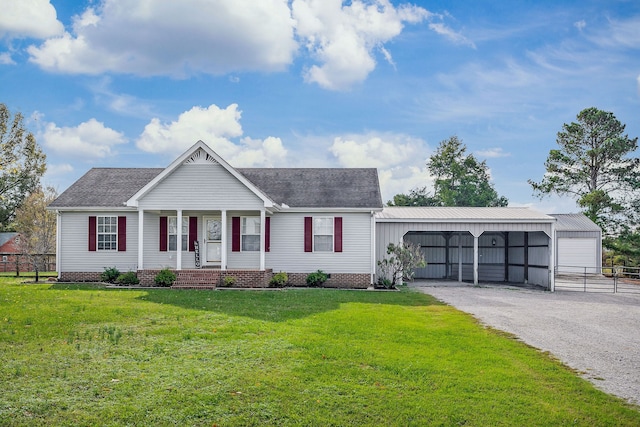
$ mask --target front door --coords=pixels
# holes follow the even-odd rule
[[[220,264],[221,260],[221,256],[222,244],[221,240],[222,234],[222,224],[220,218],[208,217],[204,218],[205,225],[204,229],[205,235],[204,239],[205,245],[204,251],[205,255],[204,260],[206,264]]]

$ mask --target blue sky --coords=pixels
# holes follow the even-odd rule
[[[487,161],[496,190],[515,206],[531,206],[547,213],[577,211],[573,200],[557,198],[535,199],[526,179],[541,180],[548,151],[556,147],[555,134],[584,108],[595,107],[614,113],[632,138],[640,135],[640,1],[513,1],[433,2],[308,0],[182,0],[176,3],[163,0],[32,0],[28,1],[0,0],[0,102],[25,115],[27,124],[48,156],[49,169],[43,181],[62,191],[91,167],[163,167],[200,138],[236,167],[378,167],[384,200],[432,182],[424,164],[440,141],[457,134],[476,157]]]

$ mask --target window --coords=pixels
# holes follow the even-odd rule
[[[241,251],[260,251],[260,236],[261,232],[260,223],[260,217],[241,217]]]
[[[114,216],[97,216],[97,250],[117,250],[117,238],[118,234],[117,231],[118,217]]]
[[[314,251],[333,251],[334,218],[328,217],[313,217],[313,245]]]
[[[177,227],[177,216],[169,216],[168,219],[168,251],[177,251],[177,236],[178,232]],[[188,251],[189,225],[189,217],[182,216],[182,222],[181,251]]]

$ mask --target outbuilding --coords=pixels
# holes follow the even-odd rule
[[[415,271],[415,278],[467,281],[471,281],[476,284],[481,281],[537,284],[554,290],[555,243],[554,238],[556,218],[538,212],[529,208],[517,207],[501,208],[455,207],[386,207],[376,214],[376,259],[383,259],[389,243],[409,242],[420,246],[427,263],[426,267]]]
[[[556,262],[556,269],[558,273],[575,273],[598,274],[601,272],[602,262],[602,232],[600,227],[583,214],[574,214],[551,214],[552,217],[556,218],[556,245],[557,249]]]

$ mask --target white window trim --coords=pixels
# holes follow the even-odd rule
[[[312,216],[312,246],[313,252],[326,253],[335,252],[335,217],[323,216]],[[322,234],[316,233],[316,219],[325,219],[330,220],[331,228],[331,234]],[[331,236],[331,250],[316,250],[316,236]]]
[[[105,215],[101,216],[97,216],[96,221],[96,251],[105,251],[109,252],[118,250],[118,217],[110,215]],[[114,231],[110,232],[100,231],[101,223],[100,225],[101,219],[103,223],[102,226],[105,227],[104,220],[106,218],[115,219],[114,227]],[[113,235],[115,236],[115,240],[109,242],[111,246],[112,242],[115,247],[107,249],[101,246],[100,237],[102,235],[104,236],[109,235],[109,236]],[[104,247],[104,240],[102,243]],[[111,228],[112,224],[109,225]]]
[[[173,252],[177,252],[177,228],[176,229],[176,233],[170,233],[170,226],[171,218],[175,218],[176,224],[177,225],[177,216],[167,216],[167,251]],[[189,248],[189,233],[190,221],[188,216],[182,216],[183,223],[186,221],[187,231],[182,233],[182,238],[186,243],[186,249],[184,248],[180,251],[184,252],[188,252]],[[176,236],[176,249],[170,249],[171,243],[171,236]]]
[[[262,235],[262,227],[257,234],[253,233],[244,233],[245,229],[245,220],[250,218],[252,219],[256,219],[259,227],[261,227],[260,218],[259,216],[240,216],[240,252],[259,252],[261,245],[260,246]],[[254,250],[244,250],[244,236],[254,236],[258,235],[258,249]]]

